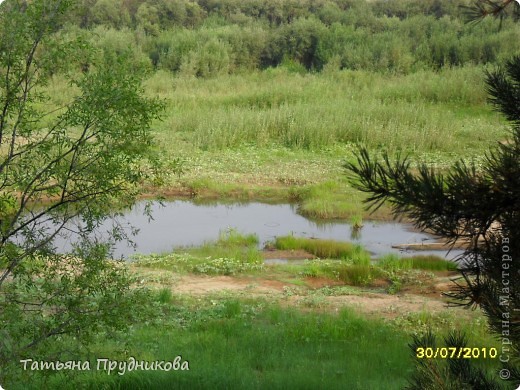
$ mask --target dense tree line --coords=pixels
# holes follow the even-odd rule
[[[439,69],[443,67],[491,63],[505,59],[516,50],[515,43],[520,40],[519,26],[507,20],[500,30],[492,20],[485,20],[475,25],[467,25],[464,20],[464,1],[432,0],[419,2],[408,0],[367,2],[363,0],[273,0],[269,1],[207,0],[190,1],[184,0],[83,0],[78,2],[63,31],[67,34],[85,34],[104,53],[131,51],[136,66],[167,70],[201,77],[285,65],[300,71],[320,71],[327,66],[339,69],[362,69],[382,72],[407,73],[422,69]]]
[[[102,24],[106,24],[115,27],[136,27],[141,24],[156,25],[157,28],[166,29],[175,26],[192,27],[200,25],[209,17],[221,17],[230,23],[250,21],[260,21],[271,26],[277,26],[293,22],[297,19],[315,16],[327,24],[349,22],[350,15],[360,11],[368,17],[395,17],[402,19],[418,15],[431,15],[437,18],[445,16],[460,17],[464,11],[460,6],[466,6],[471,3],[467,0],[452,1],[448,0],[427,0],[423,1],[403,0],[388,1],[380,0],[369,2],[362,0],[113,0],[81,0],[70,17],[84,28]]]

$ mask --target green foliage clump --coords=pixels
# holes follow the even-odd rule
[[[230,228],[224,231],[219,233],[219,238],[216,243],[217,246],[226,247],[253,247],[259,244],[259,240],[257,234],[246,234],[246,235],[239,233],[236,229]]]
[[[370,285],[376,276],[380,275],[374,267],[366,265],[355,265],[343,266],[339,266],[335,271],[338,279],[350,285],[359,286],[365,286]]]
[[[399,256],[395,254],[388,254],[381,257],[378,261],[378,266],[383,269],[388,271],[393,272],[400,270],[407,270],[412,269],[413,265],[411,258],[399,258]]]
[[[384,273],[379,268],[366,264],[355,264],[349,261],[319,260],[307,260],[298,268],[300,275],[307,277],[324,277],[334,279],[342,282],[348,285],[359,286],[369,286],[376,278],[383,277]]]
[[[418,255],[410,257],[400,257],[394,254],[389,254],[380,258],[378,262],[378,266],[385,270],[391,271],[416,269],[434,271],[457,271],[457,265],[453,262],[434,255]]]
[[[258,271],[263,269],[263,260],[253,262],[249,261],[247,262],[234,258],[211,258],[204,261],[193,265],[192,270],[193,273],[212,275],[234,275],[236,274],[254,271]]]
[[[352,259],[356,261],[367,253],[366,252],[350,243],[328,240],[303,238],[297,237],[290,235],[292,236],[284,236],[276,237],[274,244],[277,249],[284,250],[293,250],[302,249],[318,257],[325,259]]]
[[[219,239],[214,242],[208,242],[199,247],[189,248],[184,248],[185,252],[177,251],[173,253],[163,254],[139,255],[135,256],[135,264],[138,266],[163,269],[179,272],[186,272],[199,274],[218,275],[233,275],[242,273],[259,271],[263,269],[263,258],[257,247],[258,242],[258,238],[255,234],[244,235],[233,229],[229,229],[220,233]]]
[[[411,257],[412,265],[412,269],[418,269],[436,271],[455,271],[458,269],[457,264],[452,261],[446,260],[434,255],[429,256],[423,255],[419,255]]]
[[[324,276],[331,277],[352,285],[369,285],[380,273],[371,264],[370,254],[360,246],[348,243],[329,240],[301,238],[290,236],[276,237],[274,245],[277,249],[284,250],[293,250],[302,249],[322,259],[340,259],[340,262],[321,260],[306,261],[303,267],[302,274],[306,276],[315,277]]]
[[[234,275],[242,273],[253,272],[259,271],[263,269],[263,259],[261,256],[251,255],[247,258],[239,257],[220,257],[216,254],[212,256],[202,257],[185,253],[160,254],[138,255],[134,256],[135,265],[139,267],[156,268],[182,273],[189,273],[213,275]]]

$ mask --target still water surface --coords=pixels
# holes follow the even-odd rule
[[[358,237],[353,237],[351,227],[348,221],[338,221],[318,222],[307,219],[298,214],[295,206],[288,204],[266,204],[262,203],[228,204],[217,203],[200,205],[189,201],[174,200],[161,203],[152,201],[151,207],[153,220],[151,220],[143,213],[146,202],[141,202],[125,213],[124,220],[140,230],[133,239],[137,247],[133,248],[125,243],[120,243],[115,247],[114,258],[127,257],[135,253],[149,254],[167,252],[177,247],[199,245],[207,241],[217,240],[220,232],[232,228],[243,234],[255,234],[259,237],[260,247],[277,236],[292,234],[296,236],[351,241],[361,244],[376,257],[386,253],[395,253],[403,256],[430,253],[445,256],[447,251],[434,251],[406,252],[390,247],[397,244],[429,242],[434,240],[433,236],[415,231],[410,224],[391,222],[377,222],[365,221]],[[453,250],[446,257],[452,259],[461,252]]]

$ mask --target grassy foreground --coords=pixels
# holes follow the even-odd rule
[[[22,371],[20,364],[14,368],[18,381],[9,384],[9,389],[84,389],[228,389],[296,388],[301,389],[402,389],[413,370],[412,354],[408,346],[412,334],[421,334],[430,329],[441,335],[452,329],[465,330],[474,346],[487,348],[497,345],[485,328],[485,321],[479,313],[446,308],[436,286],[447,281],[446,275],[453,275],[453,264],[431,256],[419,256],[409,259],[387,256],[373,263],[362,248],[328,240],[308,240],[292,237],[281,237],[272,244],[281,250],[314,252],[325,257],[294,264],[267,265],[263,263],[263,251],[257,249],[257,237],[228,230],[217,241],[167,254],[140,256],[128,265],[135,278],[136,286],[148,287],[146,316],[142,322],[133,324],[127,334],[99,332],[89,354],[71,352],[70,359],[92,362],[90,371]],[[125,371],[117,367],[110,374],[105,367],[96,365],[99,358],[128,363],[131,357],[144,362],[173,361],[178,356],[190,369],[177,371],[145,370]],[[495,361],[481,361],[493,369]]]
[[[286,309],[258,300],[242,301],[234,299],[212,300],[210,305],[199,302],[195,306],[167,307],[168,319],[163,319],[160,324],[135,328],[127,348],[130,356],[149,361],[160,360],[171,360],[178,355],[189,362],[189,371],[167,372],[146,372],[128,373],[122,376],[100,372],[76,380],[63,388],[85,387],[90,388],[137,389],[160,389],[171,388],[194,389],[261,389],[266,388],[397,389],[402,388],[410,371],[410,354],[406,345],[408,337],[379,321],[369,321],[345,309],[335,315],[315,313],[304,313],[294,309]],[[102,356],[114,356],[113,351],[120,346],[116,343],[104,344]]]

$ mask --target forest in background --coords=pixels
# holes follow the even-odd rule
[[[162,69],[178,74],[206,77],[244,72],[283,65],[297,71],[320,71],[325,68],[361,70],[402,74],[428,69],[437,70],[446,67],[493,63],[506,59],[516,50],[520,33],[514,21],[507,19],[500,25],[492,19],[470,24],[466,23],[466,6],[470,5],[470,1],[430,0],[421,2],[406,0],[387,1],[343,0],[248,0],[198,1],[176,0],[80,0],[75,6],[61,32],[66,37],[82,34],[107,55],[121,54],[130,51],[135,67],[142,69]],[[86,59],[82,65],[85,70],[89,64]]]

